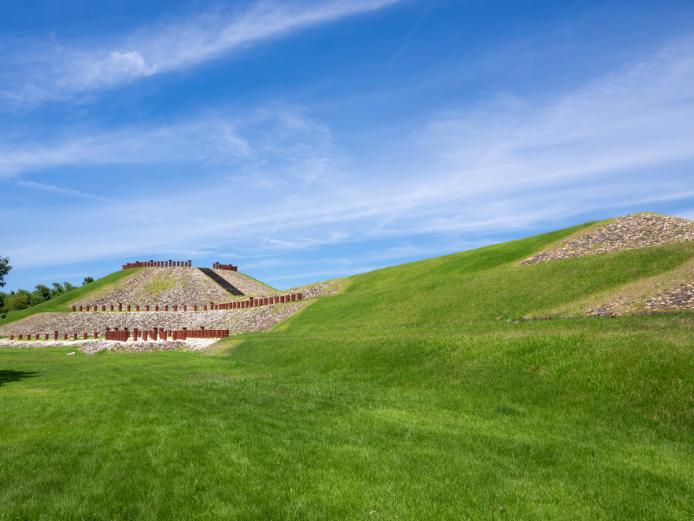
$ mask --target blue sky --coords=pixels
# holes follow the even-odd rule
[[[60,280],[79,282],[85,275],[102,276],[128,260],[182,258],[203,266],[215,261],[238,263],[242,270],[281,288],[443,254],[619,214],[647,210],[694,217],[694,9],[691,1],[517,1],[377,0],[204,2],[28,0],[3,4],[0,25],[0,253],[14,264],[5,290]]]

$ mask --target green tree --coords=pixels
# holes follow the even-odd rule
[[[5,277],[9,272],[12,268],[9,263],[9,258],[4,258],[0,256],[0,287],[5,287]]]
[[[94,281],[95,280],[91,277],[87,276],[88,277],[85,277],[82,285],[84,286],[85,285],[90,283]]]
[[[50,299],[52,295],[51,289],[46,286],[41,284],[35,286],[35,288],[31,296],[31,304],[34,305],[44,302]]]
[[[5,299],[5,308],[9,311],[13,311],[25,309],[31,306],[31,295],[28,291],[24,290],[19,290],[16,292],[11,292]]]
[[[51,293],[51,297],[59,295],[65,292],[65,289],[63,285],[58,282],[53,282],[52,285]]]
[[[76,288],[75,286],[68,282],[64,282],[63,285],[64,290],[65,292],[70,291]]]

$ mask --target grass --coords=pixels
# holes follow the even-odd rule
[[[71,303],[78,300],[86,297],[94,292],[103,291],[112,285],[135,273],[139,269],[132,269],[115,272],[85,285],[64,293],[47,301],[23,310],[9,312],[5,318],[0,318],[0,326],[19,320],[38,313],[47,312],[69,312]]]
[[[564,231],[353,277],[343,293],[317,301],[274,331],[225,340],[209,353],[178,352],[66,356],[67,349],[0,350],[0,519],[490,519],[653,519],[690,520],[694,514],[694,414],[694,313],[608,319],[579,318],[545,321],[521,321],[522,316],[663,273],[687,262],[694,254],[690,246],[682,245],[523,266],[516,261],[576,230]]]
[[[177,285],[176,280],[176,276],[167,272],[158,272],[143,288],[144,293],[151,296],[155,296],[175,287]]]

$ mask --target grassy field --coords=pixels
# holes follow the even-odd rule
[[[70,305],[72,302],[85,297],[91,293],[104,290],[109,286],[127,277],[132,275],[140,269],[134,269],[117,271],[83,286],[74,289],[42,303],[23,310],[9,312],[5,318],[0,318],[0,326],[12,322],[22,319],[37,313],[46,312],[66,312],[70,310]]]
[[[575,229],[355,276],[343,294],[321,299],[274,331],[227,339],[210,353],[179,352],[66,356],[67,349],[0,350],[0,519],[432,519],[479,520],[616,519],[691,520],[694,516],[694,314],[615,318],[522,321],[523,316],[674,269],[694,256],[693,245],[680,245],[519,267],[517,261]]]

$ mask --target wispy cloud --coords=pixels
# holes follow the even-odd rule
[[[121,38],[116,38],[107,43],[51,42],[44,44],[37,42],[23,42],[20,49],[10,53],[4,58],[3,85],[0,97],[19,103],[38,103],[49,100],[61,100],[77,93],[117,86],[141,78],[184,69],[226,55],[245,50],[250,47],[300,30],[352,16],[371,12],[397,4],[402,0],[342,0],[320,1],[311,0],[302,2],[259,1],[242,10],[209,12],[181,20],[170,21],[143,28]]]
[[[18,226],[11,236],[4,237],[6,252],[19,262],[62,262],[174,249],[209,251],[231,243],[239,258],[330,247],[340,243],[366,241],[382,238],[450,237],[451,244],[478,241],[481,234],[535,229],[593,212],[607,212],[694,197],[694,147],[690,138],[694,133],[694,39],[670,45],[657,54],[558,98],[535,103],[513,98],[495,99],[470,109],[458,109],[432,115],[429,125],[404,137],[383,160],[368,162],[336,145],[330,129],[295,107],[270,106],[227,124],[232,139],[220,139],[214,122],[177,124],[160,131],[117,132],[49,146],[16,148],[12,154],[0,154],[0,171],[7,175],[60,162],[118,161],[121,156],[142,156],[155,163],[169,157],[200,164],[214,159],[234,182],[185,186],[181,192],[108,204],[94,210],[90,223],[79,222],[72,214],[53,215],[63,229],[80,227],[80,237],[60,237],[61,247],[52,247],[53,236]],[[160,216],[163,207],[176,208],[176,227]],[[41,246],[41,255],[26,246],[28,237]],[[107,230],[101,223],[118,222]]]
[[[108,199],[98,195],[86,193],[81,191],[44,183],[33,181],[18,180],[16,183],[20,187],[32,190],[36,190],[55,194],[64,195],[103,202],[108,201]]]

